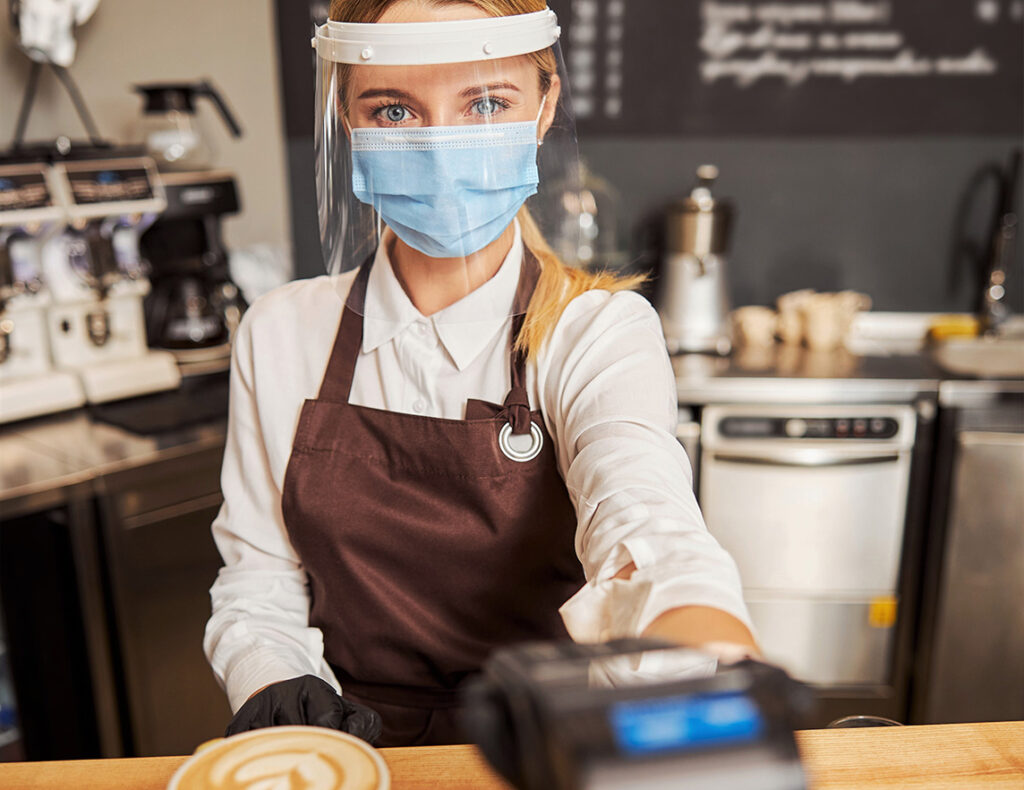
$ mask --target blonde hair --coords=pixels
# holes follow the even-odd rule
[[[588,272],[565,265],[551,248],[525,205],[517,213],[524,245],[538,261],[541,271],[538,283],[529,305],[522,329],[516,339],[515,350],[534,360],[568,304],[579,295],[591,290],[605,290],[612,292],[634,289],[646,280],[646,275],[621,276],[607,272]],[[357,22],[376,22],[396,0],[331,0],[329,17],[334,21]],[[546,9],[546,0],[426,0],[438,6],[464,4],[472,5],[493,16],[509,16],[540,11]],[[554,55],[549,48],[530,54],[538,70],[542,94],[550,87],[557,68]]]

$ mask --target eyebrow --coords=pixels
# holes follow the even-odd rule
[[[462,97],[466,97],[483,95],[490,92],[501,90],[509,90],[517,92],[521,92],[519,88],[514,84],[507,81],[480,86],[468,88],[462,91],[459,95]]]
[[[410,102],[414,100],[413,96],[407,92],[396,88],[383,88],[379,89],[369,89],[361,93],[357,98],[359,100],[377,98],[390,98]],[[471,87],[460,92],[459,96],[463,98],[484,95],[491,92],[502,90],[509,90],[517,92],[522,92],[515,84],[506,81],[486,85]]]
[[[369,89],[360,94],[357,98],[358,100],[384,97],[398,99],[406,101],[413,101],[414,97],[410,94],[404,91],[397,89],[387,88],[389,89]]]

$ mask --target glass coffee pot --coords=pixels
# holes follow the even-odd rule
[[[134,85],[135,91],[144,97],[143,115],[140,123],[142,141],[148,153],[156,162],[160,170],[186,171],[207,169],[212,166],[215,155],[211,137],[196,112],[196,98],[207,98],[213,103],[232,135],[237,138],[243,133],[222,96],[209,81],[194,83],[155,83]]]

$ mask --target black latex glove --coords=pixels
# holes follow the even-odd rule
[[[226,729],[225,737],[255,729],[285,725],[305,725],[318,726],[343,731],[373,744],[379,736],[382,728],[381,717],[376,711],[343,698],[327,682],[313,675],[305,675],[270,685],[253,696],[239,709]]]

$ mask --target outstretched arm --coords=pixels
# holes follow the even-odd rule
[[[578,641],[602,641],[621,637],[656,636],[691,645],[726,643],[740,646],[743,652],[757,651],[735,563],[708,531],[695,499],[689,462],[675,435],[678,408],[675,380],[656,312],[637,294],[595,291],[577,298],[567,308],[538,359],[538,383],[543,409],[558,447],[560,468],[577,512],[576,547],[588,582],[561,610],[569,634]]]

